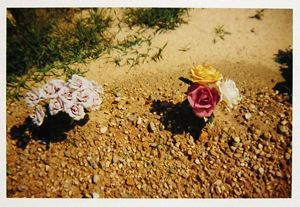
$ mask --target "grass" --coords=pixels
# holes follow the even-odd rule
[[[222,39],[220,40],[225,40],[225,35],[229,35],[232,34],[224,29],[224,25],[220,25],[214,28],[214,32],[215,38],[213,39],[213,43],[216,43],[217,42],[217,38]]]
[[[180,25],[181,24],[186,22],[183,18],[187,13],[188,10],[184,8],[140,8],[138,9],[128,9],[125,15],[125,20],[126,22],[130,27],[135,26],[144,26],[150,28],[155,28],[158,30],[156,31],[174,29]]]
[[[124,20],[130,28],[134,25],[143,25],[149,27],[155,27],[159,30],[175,29],[176,27],[185,22],[182,17],[187,11],[187,9],[127,9],[122,20],[115,15],[118,25],[119,30],[116,32],[109,31],[114,20],[110,10],[99,9],[25,9],[8,9],[7,22],[7,96],[13,99],[19,99],[22,89],[29,89],[25,82],[30,81],[34,83],[44,82],[48,76],[55,77],[63,75],[66,79],[75,74],[79,74],[83,75],[87,71],[82,71],[76,68],[70,66],[74,63],[86,63],[87,60],[97,58],[104,54],[108,54],[108,61],[119,67],[128,65],[130,69],[146,61],[153,61],[157,62],[163,58],[162,53],[168,42],[159,47],[152,46],[152,40],[155,36],[157,32],[146,35],[145,28],[140,28],[133,34],[129,34],[121,40],[116,39],[118,33],[122,32]]]
[[[259,9],[261,10],[256,10],[256,11],[255,15],[251,16],[250,17],[250,18],[254,18],[258,20],[262,20],[262,18],[264,15],[264,13],[265,9]]]

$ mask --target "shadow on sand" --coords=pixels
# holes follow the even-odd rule
[[[28,116],[25,120],[23,124],[18,126],[14,125],[10,130],[10,134],[12,139],[16,140],[17,147],[24,149],[26,148],[28,144],[31,139],[38,140],[46,144],[46,148],[49,149],[51,143],[63,141],[67,139],[67,132],[72,129],[77,125],[83,126],[89,120],[89,116],[87,114],[83,119],[79,121],[74,121],[72,124],[72,119],[65,113],[59,113],[54,116],[48,116],[40,127],[36,127],[32,122],[31,118]]]
[[[169,131],[173,134],[177,134],[190,133],[196,141],[198,139],[204,126],[205,126],[205,121],[195,116],[187,100],[184,101],[180,103],[175,104],[171,102],[156,100],[152,103],[150,111],[153,112],[151,113],[155,112],[161,116],[160,121],[165,128],[165,129]]]
[[[284,79],[284,81],[276,84],[273,89],[278,91],[281,93],[287,93],[289,96],[289,101],[292,102],[292,84],[293,74],[292,76],[293,70],[293,50],[291,49],[286,49],[285,51],[281,50],[280,49],[276,55],[275,53],[275,61],[281,65],[280,70],[281,73]]]

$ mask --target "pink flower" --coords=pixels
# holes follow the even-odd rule
[[[57,99],[51,99],[49,103],[49,111],[51,115],[56,115],[58,112],[63,111],[63,101],[59,98],[55,98]]]
[[[56,79],[53,80],[43,86],[43,89],[46,95],[46,98],[51,98],[49,99],[57,98],[57,92],[61,90],[61,88],[63,88],[65,83],[64,82],[64,81]]]
[[[220,100],[220,96],[217,90],[217,89],[209,87],[199,83],[194,83],[193,85],[188,88],[187,96],[189,103],[191,106],[195,115],[202,118],[203,117],[209,117],[212,113],[215,107],[219,101]]]
[[[63,87],[59,90],[57,94],[59,98],[63,101],[64,104],[69,102],[73,102],[75,98],[75,94],[73,93],[72,92],[69,87],[65,87],[67,86]]]
[[[45,115],[45,113],[42,106],[38,105],[37,105],[35,109],[35,113],[29,116],[32,118],[34,124],[37,124],[35,125],[40,126],[43,122]]]
[[[27,93],[25,99],[25,101],[28,107],[34,107],[39,101],[45,97],[45,94],[43,90],[39,89],[34,89],[28,92]]]
[[[64,109],[66,113],[68,113],[69,116],[75,120],[77,120],[77,121],[84,118],[85,114],[83,106],[77,103],[71,102],[69,103],[65,105],[64,104]]]
[[[82,77],[75,74],[74,74],[70,80],[69,78],[68,84],[68,88],[69,86],[72,90],[73,91],[75,90],[80,91],[88,88],[92,88],[92,83],[86,79]]]
[[[77,91],[73,92],[74,96],[75,98],[76,96],[76,101],[80,104],[85,108],[88,108],[92,106],[93,105],[93,101],[94,91],[93,91],[90,89],[86,89],[82,91]]]

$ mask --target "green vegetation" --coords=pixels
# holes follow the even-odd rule
[[[254,18],[258,20],[262,20],[262,18],[264,15],[264,13],[265,9],[259,9],[261,10],[256,10],[256,11],[255,15],[254,15],[249,18]]]
[[[140,8],[138,9],[128,9],[128,10],[125,15],[125,20],[128,24],[131,27],[136,25],[150,27],[150,28],[155,27],[159,30],[175,29],[177,27],[181,24],[186,22],[183,18],[184,15],[187,14],[188,9],[180,8]]]
[[[215,43],[218,41],[215,39],[220,38],[221,40],[225,40],[225,35],[229,35],[232,34],[224,29],[224,25],[221,25],[214,28],[214,30],[215,38],[213,39],[213,43]]]
[[[7,93],[8,97],[19,99],[23,89],[30,89],[26,84],[29,81],[34,84],[44,81],[47,76],[64,76],[68,78],[76,73],[82,75],[86,72],[74,67],[73,63],[85,63],[89,59],[94,59],[106,54],[106,62],[110,62],[119,67],[124,66],[128,66],[132,68],[146,61],[158,61],[162,59],[162,53],[167,45],[167,41],[160,46],[152,47],[152,41],[156,33],[148,32],[143,28],[134,29],[127,33],[122,33],[121,40],[118,36],[126,26],[130,27],[134,25],[141,24],[151,28],[153,26],[159,29],[173,29],[183,23],[182,15],[187,12],[187,9],[127,9],[121,20],[115,10],[103,9],[44,9],[18,8],[18,9],[7,9]],[[112,30],[113,24],[117,24],[118,31]]]

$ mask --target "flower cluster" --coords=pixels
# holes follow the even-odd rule
[[[197,66],[191,69],[191,76],[193,84],[188,88],[187,94],[187,98],[189,103],[192,108],[195,115],[201,118],[207,118],[211,116],[215,108],[219,101],[224,101],[229,108],[233,108],[241,99],[240,93],[233,80],[223,80],[222,76],[215,68],[210,65],[205,64],[203,65]]]
[[[60,112],[64,112],[68,114],[72,119],[77,120],[84,118],[85,114],[85,110],[95,110],[99,108],[102,102],[103,88],[94,81],[90,81],[78,75],[74,74],[67,82],[61,80],[55,79],[46,84],[41,88],[31,90],[27,94],[25,100],[28,107],[35,107],[35,113],[29,116],[33,119],[33,123],[39,126],[42,124],[46,114],[43,106],[48,106],[48,111],[50,115],[55,115]]]

